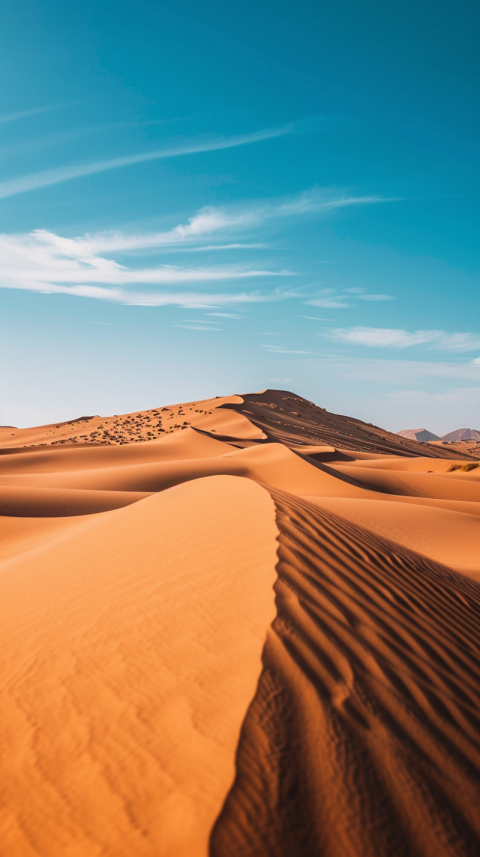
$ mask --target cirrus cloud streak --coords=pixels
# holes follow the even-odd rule
[[[207,287],[208,295],[197,299],[195,305],[216,306],[262,300],[282,300],[292,296],[300,297],[303,292],[278,290],[263,297],[256,291],[236,295],[221,293],[215,296],[209,287],[214,283],[233,284],[243,280],[268,282],[269,278],[295,276],[295,272],[264,265],[253,259],[229,264],[187,265],[156,264],[142,265],[137,259],[127,258],[145,251],[149,257],[166,252],[187,250],[233,251],[263,248],[258,243],[253,247],[230,241],[233,233],[243,233],[254,230],[256,235],[265,223],[276,218],[292,217],[378,201],[374,198],[340,196],[336,198],[316,189],[282,200],[260,201],[243,207],[203,208],[187,221],[164,231],[132,233],[113,231],[74,237],[65,237],[46,230],[36,230],[30,233],[0,235],[0,287],[47,293],[60,293],[132,304],[159,306],[171,303],[193,306],[190,291],[178,295],[160,293],[150,294],[129,291],[127,287],[143,285],[148,287],[183,286],[187,283],[200,289]],[[212,245],[212,234],[217,242]]]
[[[441,330],[421,330],[410,332],[400,329],[378,328],[357,326],[350,328],[335,328],[323,335],[329,339],[338,342],[377,348],[389,348],[402,349],[419,346],[425,346],[435,349],[463,352],[480,349],[480,335],[467,332],[457,333],[451,333]]]
[[[165,159],[193,154],[237,147],[288,134],[294,128],[290,125],[281,128],[267,129],[249,134],[239,135],[222,139],[212,139],[198,142],[194,141],[182,146],[97,161],[88,163],[69,165],[16,177],[0,183],[0,199],[64,182],[70,180],[118,168],[154,160]]]

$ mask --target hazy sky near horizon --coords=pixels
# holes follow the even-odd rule
[[[480,6],[473,0],[338,0],[161,2],[150,0],[17,0],[1,10],[0,181],[0,424],[31,425],[95,413],[120,413],[173,402],[273,387],[293,390],[330,410],[355,416],[395,431],[423,426],[439,434],[461,427],[480,428],[479,158]]]

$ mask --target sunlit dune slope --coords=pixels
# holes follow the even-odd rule
[[[446,458],[433,459],[430,457],[415,457],[379,456],[368,460],[359,460],[347,462],[349,466],[359,467],[363,468],[412,472],[441,474],[455,472],[457,475],[462,474],[462,468],[471,468],[468,472],[480,474],[477,463],[470,461],[465,463],[459,462],[458,458],[452,459]]]
[[[34,855],[163,855],[189,857],[207,854],[208,834],[234,776],[234,754],[241,723],[261,670],[260,658],[267,627],[274,617],[272,591],[276,554],[274,505],[268,493],[249,480],[217,477],[180,486],[121,510],[87,518],[65,533],[55,533],[51,543],[3,563],[0,659],[4,692],[0,716],[3,751],[1,840],[3,852],[11,857]]]
[[[114,445],[74,447],[70,445],[66,446],[32,447],[16,450],[4,449],[0,455],[0,476],[12,474],[40,472],[49,473],[67,470],[78,470],[109,467],[165,461],[198,458],[211,458],[231,450],[231,447],[212,437],[189,428],[184,432],[171,434],[161,439],[142,444],[132,443],[121,447]]]
[[[70,444],[79,446],[92,445],[100,446],[146,442],[173,434],[193,424],[201,428],[203,423],[209,425],[208,417],[223,406],[233,404],[241,404],[243,400],[238,396],[228,396],[194,402],[160,407],[138,412],[107,417],[95,416],[85,416],[69,421],[26,429],[17,429],[13,427],[0,427],[0,448],[16,448]],[[260,431],[239,414],[235,416],[221,413],[218,418],[225,424],[235,422],[237,431],[242,427],[246,434],[258,437],[262,436]]]
[[[480,484],[472,480],[466,481],[458,479],[455,473],[447,474],[434,474],[376,469],[371,468],[353,467],[342,465],[333,465],[340,474],[350,477],[368,489],[401,495],[463,500],[480,501]]]
[[[397,857],[467,857],[480,852],[479,803],[480,795],[480,466],[441,447],[408,441],[351,418],[336,416],[289,392],[271,391],[174,405],[111,418],[90,417],[51,426],[0,432],[0,660],[4,679],[0,713],[0,750],[3,760],[0,841],[7,857]]]
[[[53,517],[9,516],[2,514],[0,518],[0,561],[13,556],[17,556],[43,544],[49,543],[63,532],[73,528],[85,519],[72,516]]]
[[[469,574],[477,568],[480,581],[480,517],[463,511],[456,511],[430,506],[378,500],[370,500],[343,498],[320,497],[308,498],[317,505],[354,523],[424,555],[435,561],[443,563]]]

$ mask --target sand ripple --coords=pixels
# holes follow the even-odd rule
[[[212,834],[211,857],[279,857],[411,855],[422,857],[477,855],[480,847],[480,586],[445,568],[392,545],[292,496],[276,493],[277,523],[280,531],[276,591],[277,615],[266,643],[258,690],[244,722],[237,757],[237,777]]]

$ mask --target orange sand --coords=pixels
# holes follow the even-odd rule
[[[108,418],[93,417],[34,429],[0,429],[0,656],[4,688],[0,714],[2,773],[1,853],[13,857],[349,857],[470,855],[480,853],[480,468],[457,469],[472,459],[403,439],[350,418],[335,416],[288,392],[267,390],[259,394],[219,398]]]
[[[4,689],[2,712],[4,808],[1,837],[7,855],[138,855],[162,854],[183,857],[208,854],[208,835],[234,777],[234,755],[242,720],[256,687],[266,631],[275,614],[272,596],[277,534],[273,503],[268,493],[252,482],[224,476],[190,482],[120,510],[87,517],[72,529],[54,534],[51,542],[2,563],[2,643],[0,651]]]

